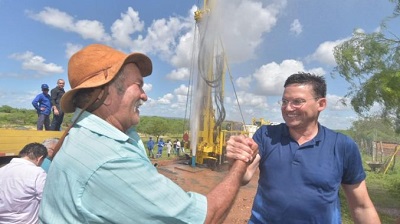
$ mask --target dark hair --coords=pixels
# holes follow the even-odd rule
[[[313,89],[314,93],[314,96],[320,98],[324,98],[326,97],[327,87],[326,82],[324,77],[315,75],[310,73],[299,72],[289,76],[285,82],[284,87],[287,87],[288,85],[295,84],[304,84],[311,85]]]
[[[19,156],[21,157],[25,157],[26,155],[29,159],[33,160],[43,156],[43,158],[47,157],[48,151],[47,153],[47,149],[43,144],[37,143],[30,143],[26,145],[25,145],[23,149],[19,152]]]

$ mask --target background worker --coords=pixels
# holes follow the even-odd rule
[[[45,146],[39,143],[29,143],[19,153],[19,158],[13,158],[10,163],[1,168],[0,169],[0,223],[15,223],[34,224],[38,223],[38,216],[39,204],[42,198],[42,194],[46,179],[46,174],[40,166],[47,154],[47,150]]]
[[[160,138],[157,144],[158,148],[156,156],[156,158],[161,158],[162,156],[163,148],[165,143],[164,142],[162,138]]]
[[[341,185],[346,196],[349,208],[355,223],[372,224],[379,224],[380,220],[374,206],[369,197],[365,181],[365,175],[359,150],[355,142],[347,136],[333,131],[319,124],[318,120],[319,114],[327,107],[326,90],[326,83],[323,77],[307,73],[299,73],[289,76],[285,83],[281,104],[282,116],[285,122],[279,125],[265,125],[260,127],[252,137],[259,146],[259,153],[248,169],[242,184],[247,184],[258,167],[260,171],[257,193],[254,200],[249,223],[325,223],[336,224],[341,223],[339,189]],[[227,157],[237,159],[246,158],[254,152],[245,148],[231,147],[227,149]],[[235,136],[230,139],[232,145],[245,144],[246,139],[242,136]]]
[[[51,103],[51,99],[49,93],[48,95],[49,90],[49,86],[46,84],[42,84],[41,86],[42,92],[36,96],[32,102],[33,107],[36,109],[38,115],[37,126],[37,130],[43,130],[43,125],[45,129],[46,130],[50,130],[50,123]]]
[[[107,46],[99,44],[92,44],[80,50],[71,57],[68,64],[68,76],[71,88],[62,98],[61,105],[64,112],[74,112],[73,123],[62,143],[62,147],[55,156],[49,171],[39,217],[42,223],[192,223],[221,223],[225,218],[238,192],[242,179],[248,164],[240,160],[235,161],[227,175],[217,186],[206,195],[193,192],[186,192],[172,181],[158,172],[149,159],[142,141],[134,128],[140,122],[139,108],[148,98],[143,89],[144,83],[143,79],[152,73],[152,62],[145,54],[135,53],[128,55]],[[256,152],[258,146],[250,139],[244,147]],[[246,160],[250,161],[254,156],[250,155]]]
[[[56,87],[52,89],[50,93],[51,97],[51,101],[53,114],[53,118],[51,124],[51,130],[56,131],[60,131],[64,116],[64,112],[61,110],[60,101],[61,103],[61,98],[65,92],[64,88],[65,82],[63,79],[58,79]]]
[[[56,146],[59,140],[59,138],[51,138],[44,140],[42,144],[46,147],[48,153],[47,157],[46,157],[41,165],[41,166],[46,173],[47,173],[50,167],[51,162],[53,157],[54,149]]]
[[[147,143],[147,148],[149,153],[149,157],[154,159],[154,153],[153,151],[155,143],[153,139],[151,138],[153,137],[150,137],[148,142]]]

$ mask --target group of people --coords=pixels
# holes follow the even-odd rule
[[[0,223],[19,223],[34,224],[39,222],[38,215],[39,206],[42,196],[46,179],[54,149],[59,139],[57,138],[50,138],[41,143],[32,143],[25,145],[19,153],[18,158],[14,158],[6,165],[0,168]]]
[[[179,140],[180,139],[176,139],[173,144],[169,138],[165,143],[161,137],[157,143],[157,153],[154,157],[154,152],[153,152],[155,145],[155,143],[151,136],[149,139],[147,142],[148,157],[151,158],[161,158],[163,153],[164,145],[167,149],[167,157],[171,157],[171,152],[175,155],[180,155],[180,153],[184,154],[185,153],[184,148]]]
[[[50,130],[57,131],[61,130],[61,126],[64,118],[64,114],[61,108],[60,101],[61,103],[61,98],[65,92],[64,88],[65,82],[63,79],[57,79],[57,86],[51,90],[49,95],[49,86],[46,84],[42,84],[41,87],[42,92],[36,96],[32,102],[33,107],[35,108],[38,115],[37,124],[37,130]],[[53,118],[50,124],[50,115],[53,111]]]
[[[126,54],[103,44],[91,44],[74,54],[69,60],[68,73],[71,88],[61,99],[61,107],[65,113],[74,113],[72,124],[65,135],[61,148],[55,150],[39,209],[39,219],[41,223],[222,223],[227,216],[241,186],[249,182],[256,170],[260,171],[257,191],[248,223],[341,223],[340,204],[338,190],[342,185],[355,223],[381,223],[368,194],[359,150],[354,141],[321,125],[318,121],[319,114],[327,107],[326,84],[323,77],[307,73],[292,74],[285,82],[281,105],[281,111],[285,123],[274,126],[266,125],[258,129],[253,138],[240,135],[230,137],[226,145],[227,157],[231,160],[230,168],[225,177],[207,194],[188,192],[157,171],[150,161],[143,143],[135,129],[140,120],[139,108],[148,98],[143,88],[144,78],[152,74],[152,62],[146,55],[139,53]],[[45,151],[33,160],[42,160],[45,156]]]

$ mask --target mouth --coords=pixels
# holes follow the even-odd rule
[[[292,120],[297,118],[298,116],[298,114],[290,113],[286,113],[286,117],[289,119],[293,119]]]
[[[140,100],[135,103],[135,107],[134,108],[136,112],[139,112],[139,107],[143,105],[144,103],[144,101],[142,100]]]

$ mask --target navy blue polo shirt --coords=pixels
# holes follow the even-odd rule
[[[260,175],[257,192],[254,200],[251,218],[249,223],[297,223],[341,223],[340,204],[338,193],[341,184],[356,184],[361,182],[365,179],[366,175],[362,166],[362,160],[356,143],[350,138],[320,125],[318,133],[313,139],[300,146],[290,137],[288,128],[285,123],[278,125],[268,125],[260,127],[252,138],[258,143],[261,159],[259,167]]]

